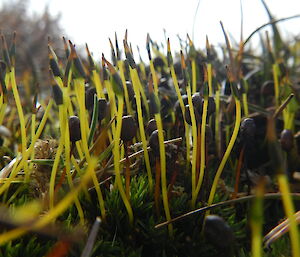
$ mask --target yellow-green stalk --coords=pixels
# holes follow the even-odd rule
[[[192,192],[192,199],[191,203],[192,209],[194,209],[196,204],[197,197],[199,193],[203,180],[204,176],[205,162],[206,164],[205,155],[205,137],[206,123],[207,115],[208,99],[209,91],[207,82],[203,84],[204,88],[203,92],[204,98],[203,108],[202,117],[201,129],[200,152],[200,169],[198,181],[196,185],[196,188],[194,192]]]
[[[262,255],[262,242],[263,242],[262,238],[263,230],[262,232],[263,218],[263,209],[264,209],[263,205],[264,191],[265,181],[260,181],[260,182],[256,188],[256,197],[253,202],[251,209],[250,225],[251,225],[252,242],[251,246],[252,250],[251,249],[252,255],[254,257],[261,257]]]
[[[120,193],[128,213],[130,225],[131,224],[132,226],[133,222],[133,214],[131,206],[129,200],[127,199],[125,191],[122,184],[120,172],[120,159],[119,144],[120,140],[121,126],[123,110],[124,101],[122,95],[118,95],[118,103],[117,124],[116,131],[114,139],[115,143],[113,153],[114,151],[114,164],[116,176],[116,180],[118,187]]]
[[[213,94],[212,81],[212,65],[213,64],[209,63],[207,65],[207,77],[208,81],[209,93],[210,98]]]
[[[166,173],[166,157],[164,141],[163,128],[160,112],[160,105],[158,95],[158,88],[154,89],[154,93],[153,90],[153,82],[150,78],[149,85],[150,102],[154,107],[154,114],[156,122],[158,133],[159,148],[160,156],[160,164],[161,178],[162,196],[165,214],[168,221],[172,219],[171,218],[168,200],[167,180]],[[172,238],[173,234],[173,228],[172,224],[168,225],[169,234]]]
[[[195,55],[196,53],[194,45],[188,34],[187,33],[187,37],[189,42],[190,51],[189,54],[191,59],[192,73],[192,94],[196,93],[197,87],[197,73],[196,64]]]
[[[118,59],[117,64],[118,68],[120,72],[120,75],[122,82],[124,90],[124,95],[125,99],[126,107],[128,111],[128,114],[132,115],[133,113],[129,99],[128,91],[127,89],[126,82],[125,78],[124,71],[123,61],[119,60]]]
[[[243,116],[248,117],[249,113],[248,106],[247,94],[248,86],[248,82],[244,79],[242,79],[241,83],[243,83],[242,88],[243,86],[242,99],[244,114],[245,115]]]
[[[282,193],[282,199],[284,207],[285,212],[290,222],[290,232],[289,230],[291,240],[292,250],[292,256],[295,257],[299,257],[300,255],[300,240],[299,233],[296,220],[294,215],[295,211],[294,205],[292,199],[290,195],[290,192],[288,180],[286,175],[282,173],[278,175],[277,180],[278,178],[279,189]]]
[[[209,196],[208,203],[210,206],[213,202],[217,187],[219,179],[221,175],[225,165],[233,147],[237,137],[240,125],[241,119],[241,105],[240,103],[238,90],[236,85],[234,81],[231,85],[232,87],[232,92],[234,96],[236,108],[236,118],[234,127],[232,135],[226,150],[219,166],[216,173],[212,186]]]
[[[168,38],[167,42],[168,46],[167,58],[168,56],[168,65],[170,69],[171,75],[175,89],[179,102],[182,113],[182,114],[184,121],[183,121],[185,128],[186,146],[187,151],[186,152],[186,159],[189,164],[190,160],[190,150],[189,129],[189,125],[185,121],[184,116],[185,118],[185,108],[182,97],[180,91],[177,78],[174,67],[173,62],[170,45],[170,41]]]
[[[126,84],[126,81],[124,73],[124,63],[120,59],[119,52],[118,54],[119,49],[116,49],[117,53],[117,57],[116,57],[114,49],[114,47],[110,38],[109,37],[109,41],[111,49],[112,54],[113,64],[118,68],[122,82],[124,90],[124,94],[126,107],[129,114],[132,114],[132,111],[129,99],[128,92]],[[118,47],[117,42],[117,38],[116,41],[116,47]]]
[[[57,149],[54,161],[52,168],[50,179],[49,188],[49,206],[51,210],[54,206],[54,194],[55,182],[57,171],[61,156],[63,152],[65,141],[65,129],[66,125],[65,124],[64,113],[63,104],[61,104],[57,107],[59,108],[59,113],[60,135],[59,145]]]
[[[217,156],[220,157],[221,153],[220,130],[220,88],[221,88],[219,83],[218,82],[217,87],[215,94],[216,111],[215,120],[215,139],[217,152]]]
[[[7,97],[5,92],[1,92],[0,109],[0,124],[1,126],[5,115],[5,113],[7,106]]]
[[[143,150],[144,150],[144,156],[147,173],[149,185],[150,192],[154,191],[153,190],[153,180],[152,176],[150,163],[148,150],[147,147],[147,143],[145,131],[144,126],[142,109],[141,102],[141,91],[139,85],[140,83],[137,71],[136,72],[136,67],[132,69],[131,65],[134,67],[134,66],[135,62],[134,61],[132,56],[131,55],[132,60],[131,60],[134,64],[132,62],[131,64],[129,68],[130,70],[130,76],[132,80],[133,90],[134,90],[137,109],[138,122],[139,126],[139,130],[141,138]],[[128,57],[130,56],[130,53],[127,48],[128,48],[127,44],[124,44],[125,49]]]
[[[93,157],[88,164],[87,170],[84,175],[81,179],[79,186],[72,191],[67,194],[54,208],[31,225],[30,226],[22,227],[23,226],[11,230],[7,232],[0,235],[0,246],[7,242],[19,237],[25,234],[30,230],[37,230],[43,227],[52,222],[69,207],[76,198],[80,192],[87,184],[91,178],[91,174],[94,170],[97,162]]]
[[[35,134],[36,120],[36,114],[37,110],[36,106],[37,100],[37,94],[35,94],[34,99],[32,104],[32,108],[31,123],[31,142],[33,139]],[[33,161],[35,154],[34,150],[31,154],[31,161],[32,159]],[[30,169],[31,170],[32,170],[33,164],[32,162],[29,167]],[[28,181],[26,178],[25,181]]]
[[[15,99],[17,109],[19,117],[21,133],[22,147],[22,155],[23,157],[27,148],[26,128],[25,125],[25,119],[21,103],[19,94],[16,83],[15,76],[15,71],[14,67],[11,67],[11,71],[9,73],[10,80],[14,97]],[[23,163],[25,164],[24,167],[25,174],[27,174],[29,172],[27,163]]]
[[[158,134],[160,151],[160,155],[161,175],[161,180],[162,194],[163,202],[166,218],[167,220],[171,220],[171,218],[168,200],[167,180],[166,175],[166,163],[165,148],[164,143],[163,130],[161,118],[159,113],[154,115],[157,123]],[[173,236],[173,228],[172,224],[168,224],[168,228],[170,236]]]
[[[94,83],[96,90],[98,99],[99,98],[104,98],[104,95],[103,86],[100,79],[99,74],[97,72],[94,61],[90,52],[87,43],[86,45],[86,49],[88,56],[89,61],[91,68],[91,75],[92,80]]]
[[[115,180],[122,199],[126,208],[129,218],[130,225],[133,225],[134,218],[132,208],[129,200],[126,195],[125,190],[122,183],[120,168],[120,139],[122,123],[123,110],[124,106],[124,91],[121,79],[115,69],[108,61],[104,59],[105,62],[109,69],[112,81],[112,85],[114,90],[114,92],[117,96],[118,100],[118,105],[116,123],[116,130],[114,134],[114,146],[113,150],[114,160]]]
[[[78,57],[75,52],[75,50],[73,46],[71,47],[72,53],[69,57],[68,60],[69,69],[66,68],[66,73],[65,75],[68,80],[69,81],[64,84],[64,83],[62,79],[63,77],[60,69],[59,66],[57,57],[49,42],[48,46],[48,50],[49,64],[52,71],[51,77],[53,73],[54,80],[60,88],[60,89],[64,91],[63,95],[65,96],[67,95],[69,96],[69,92],[71,89],[69,85],[70,85],[70,83],[72,71],[71,67],[73,59],[77,58],[78,60]],[[71,116],[75,115],[74,114],[73,108],[72,106],[70,97],[65,97],[64,97],[63,102]],[[79,156],[82,160],[83,154],[79,142],[76,142],[76,145]],[[64,38],[63,37],[65,45],[65,50],[67,47],[66,42]],[[68,89],[63,89],[66,88]]]
[[[111,117],[115,117],[117,113],[116,103],[115,96],[113,92],[112,85],[110,82],[107,78],[104,78],[104,85],[107,91],[108,95],[108,97],[110,104]],[[102,55],[102,64],[103,72],[106,72],[105,63],[105,58],[103,54]],[[115,122],[114,122],[111,124],[112,128],[112,134],[115,134]],[[112,142],[112,138],[111,133],[107,134],[109,135],[110,142]]]
[[[81,124],[80,128],[81,132],[81,139],[84,152],[87,162],[89,162],[91,158],[88,146],[87,135],[88,124],[86,114],[85,103],[85,99],[84,94],[85,96],[84,87],[84,80],[82,79],[75,79],[74,81],[74,85],[79,104],[79,113]],[[102,218],[105,220],[106,215],[105,212],[105,207],[103,198],[102,194],[97,177],[95,173],[96,172],[92,172],[92,178],[96,191]]]
[[[189,108],[192,126],[192,137],[193,141],[192,158],[192,196],[195,192],[196,188],[196,166],[197,146],[197,125],[195,116],[194,107],[192,101],[191,89],[190,84],[188,79],[188,75],[184,58],[182,51],[181,52],[181,64],[183,72],[185,85],[186,85],[186,92],[187,92]]]
[[[62,112],[63,110],[62,118],[62,122],[66,125],[62,127],[66,130],[60,132],[64,134],[65,146],[64,144],[65,152],[65,167],[67,178],[71,191],[75,190],[74,189],[74,186],[71,174],[71,168],[70,164],[71,160],[70,156],[71,154],[70,144],[69,125],[67,119],[67,108],[65,99],[67,98],[67,88],[64,88],[63,96],[64,98],[64,102],[62,106]],[[74,200],[78,213],[80,220],[81,225],[84,225],[84,214],[79,200],[77,196]],[[61,140],[63,141],[62,137]],[[55,182],[55,177],[54,180]]]
[[[74,79],[74,86],[79,106],[79,114],[81,125],[80,127],[81,131],[81,135],[82,139],[81,140],[84,153],[87,160],[88,162],[90,159],[90,154],[89,152],[87,139],[88,133],[88,121],[86,116],[85,101],[85,97],[84,79],[80,78],[76,78],[78,79]]]

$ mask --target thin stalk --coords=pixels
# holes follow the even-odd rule
[[[154,87],[154,92],[157,93],[158,93],[158,84],[156,72],[154,66],[152,58],[150,61],[150,69],[152,76],[153,83]]]
[[[195,193],[196,187],[196,169],[197,143],[197,127],[195,115],[193,106],[191,94],[191,89],[189,84],[186,88],[187,92],[189,108],[191,118],[192,126],[192,136],[193,140],[192,159],[192,195],[196,194]]]
[[[192,200],[191,204],[193,210],[194,209],[196,204],[197,197],[201,188],[202,182],[203,182],[205,165],[205,139],[206,123],[207,113],[208,101],[208,97],[204,97],[203,110],[202,116],[201,131],[201,137],[200,144],[201,142],[200,149],[200,171],[197,186],[196,184],[196,188],[192,195]]]
[[[117,112],[116,102],[115,98],[115,94],[113,92],[112,87],[110,82],[106,80],[105,83],[106,88],[108,93],[108,96],[110,104],[111,116],[112,117],[116,116]],[[116,130],[115,126],[115,122],[113,122],[112,125],[112,134],[115,134],[115,130]]]
[[[21,133],[22,147],[22,156],[25,153],[27,145],[26,132],[25,123],[25,119],[23,111],[19,94],[16,83],[15,76],[15,70],[13,66],[9,74],[12,87],[13,94],[15,99],[16,105],[18,112],[20,124]]]
[[[26,131],[25,119],[23,111],[19,94],[16,83],[15,76],[15,68],[13,67],[11,67],[11,71],[9,72],[9,76],[12,87],[12,89],[19,117],[21,134],[22,148],[22,156],[24,156],[27,148],[27,144]],[[25,179],[29,179],[28,178],[29,171],[28,166],[26,161],[24,164],[24,171],[27,176],[25,176]]]
[[[170,210],[169,208],[167,187],[166,168],[166,159],[164,141],[163,130],[161,118],[160,113],[156,114],[155,113],[155,117],[157,126],[159,143],[160,153],[161,176],[162,198],[166,217],[167,220],[171,220]],[[171,223],[170,225],[168,225],[169,234],[172,238],[173,234],[173,227]]]
[[[240,174],[243,161],[244,152],[245,148],[245,146],[243,146],[239,156],[238,162],[236,170],[236,177],[234,189],[233,198],[235,199],[237,196],[239,188]]]
[[[217,155],[220,159],[221,154],[221,150],[220,127],[220,87],[218,83],[217,89],[215,95],[216,110],[215,119],[215,138],[217,153]]]
[[[80,128],[81,132],[81,140],[84,153],[86,157],[87,162],[89,162],[90,158],[90,155],[88,147],[87,137],[88,133],[87,130],[88,124],[86,114],[85,103],[85,99],[84,94],[85,96],[84,87],[84,80],[82,79],[75,79],[74,81],[74,85],[79,106],[79,116],[81,124]]]
[[[88,139],[88,147],[90,147],[93,141],[96,130],[97,122],[98,124],[98,100],[96,95],[94,98],[94,104],[92,116],[91,120],[90,131]]]
[[[2,93],[1,95],[1,100],[0,115],[0,125],[1,125],[5,116],[5,112],[7,107],[7,102],[5,102],[3,98],[4,98]]]
[[[155,173],[155,189],[154,198],[155,206],[157,217],[161,216],[160,215],[160,207],[159,203],[160,195],[160,188],[161,172],[161,168],[160,163],[158,158],[156,158],[156,162],[155,164],[156,168]]]
[[[264,181],[261,181],[256,190],[256,196],[253,203],[251,210],[251,218],[250,222],[252,233],[252,256],[255,257],[261,257],[262,255],[262,242],[263,242],[262,238],[263,230],[262,232],[263,218],[263,209],[264,185]]]
[[[196,93],[197,87],[197,83],[196,68],[196,63],[195,58],[193,58],[191,63],[192,67],[192,94]]]
[[[209,92],[209,96],[212,97],[213,95],[212,80],[212,65],[213,64],[209,63],[207,65],[207,76],[208,82]]]
[[[290,195],[289,183],[288,182],[286,175],[281,173],[282,174],[278,174],[277,179],[278,179],[279,189],[282,194],[282,199],[285,212],[289,220],[291,226],[290,227],[290,232],[289,230],[290,235],[292,250],[292,256],[295,257],[299,257],[300,255],[300,243],[299,233],[295,216],[294,217],[295,210],[292,199]]]
[[[150,192],[153,192],[153,180],[152,176],[150,163],[149,156],[147,148],[147,142],[144,127],[142,110],[141,105],[140,91],[137,83],[137,78],[135,77],[135,73],[133,73],[133,70],[130,66],[130,72],[132,79],[133,87],[135,94],[137,110],[138,118],[139,129],[142,143],[142,145],[144,152],[144,156],[147,173],[148,177],[149,185]]]
[[[125,167],[126,165],[125,170],[126,168],[125,173],[125,183],[126,195],[129,201],[130,197],[130,161],[128,157],[128,142],[124,142],[125,158],[126,160]]]
[[[147,116],[148,120],[150,116],[150,114],[149,107],[147,97],[146,97],[144,88],[139,78],[139,77],[138,73],[136,69],[137,68],[133,69],[133,71],[135,79],[140,91],[142,99],[144,103],[145,108]]]
[[[96,70],[97,69],[93,69],[92,72],[92,78],[95,85],[96,90],[97,94],[97,97],[100,98],[105,98],[103,88],[103,86],[100,79],[99,75]]]
[[[116,183],[118,187],[120,194],[125,206],[128,213],[130,225],[131,224],[132,226],[133,222],[133,214],[130,202],[128,200],[124,189],[122,183],[120,171],[120,153],[119,148],[122,120],[123,110],[124,100],[122,95],[118,95],[118,104],[117,121],[116,132],[114,135],[114,142],[115,142],[113,150],[114,158],[114,165],[115,169]]]
[[[247,94],[245,93],[242,94],[242,98],[244,113],[245,117],[248,117],[249,113],[248,107]]]
[[[74,116],[74,112],[70,97],[66,97],[64,100],[68,109],[69,114],[72,116]],[[77,151],[80,158],[81,159],[83,158],[83,154],[79,140],[78,142],[77,140],[76,145]],[[55,77],[55,79],[57,83],[60,87],[63,91],[65,87],[64,87],[62,79],[59,77]],[[65,94],[69,96],[71,88],[68,86]],[[71,70],[70,73],[72,72]]]
[[[61,154],[62,154],[65,142],[65,126],[66,128],[64,117],[64,112],[63,105],[59,105],[59,112],[60,132],[61,136],[59,142],[59,143],[52,168],[50,179],[49,188],[49,205],[50,209],[53,209],[54,205],[54,195],[55,183],[56,175],[61,156]]]
[[[185,128],[186,148],[186,158],[188,164],[190,161],[190,139],[189,141],[190,135],[189,126],[185,120],[184,118],[185,116],[185,107],[181,94],[177,78],[174,67],[173,62],[170,45],[170,41],[168,38],[167,43],[167,47],[168,63],[170,70],[171,75],[175,89],[179,102],[182,114],[183,120],[185,121],[183,121]]]
[[[236,119],[233,132],[231,138],[224,155],[220,164],[218,168],[213,182],[208,201],[208,205],[211,205],[213,202],[217,187],[219,179],[221,175],[225,165],[233,147],[237,137],[240,125],[241,119],[241,111],[240,100],[236,97],[235,96],[236,114]]]
[[[34,113],[32,113],[31,120],[31,142],[33,139],[35,134],[36,122],[36,114]],[[31,156],[31,159],[34,159],[34,153],[33,155],[34,151]]]
[[[61,135],[62,133],[66,136],[64,136],[65,142],[65,170],[67,175],[67,179],[71,190],[72,192],[74,190],[74,186],[70,170],[71,170],[70,161],[71,152],[70,145],[69,125],[67,121],[67,109],[65,100],[63,106],[62,104],[63,114],[63,121],[65,125],[64,127],[65,131],[61,131]],[[80,220],[81,225],[84,225],[84,214],[79,200],[77,196],[74,200],[75,205],[77,209]],[[64,94],[64,98],[66,98],[65,92],[63,92]],[[55,182],[55,178],[54,176],[54,180]],[[55,192],[55,187],[54,190]]]
[[[35,134],[36,120],[36,113],[32,113],[31,120],[31,140],[32,142]],[[35,152],[33,151],[32,150],[31,157],[30,156],[31,160],[33,160],[35,155]],[[32,170],[33,164],[32,162],[29,166],[29,169]],[[29,177],[25,179],[25,181],[29,181]],[[27,173],[28,176],[31,174]]]
[[[87,137],[87,130],[86,132],[87,122],[85,105],[84,90],[84,81],[80,79],[81,80],[77,80],[77,84],[75,81],[75,87],[77,96],[79,103],[79,113],[81,124],[80,128],[81,132],[81,138],[83,149],[87,162],[89,163],[91,159],[91,157],[88,146]],[[100,209],[102,218],[105,220],[106,214],[104,202],[102,194],[97,177],[94,171],[91,174],[93,183],[94,183],[98,199]]]
[[[126,81],[124,73],[124,70],[123,61],[119,60],[118,59],[117,64],[119,71],[123,86],[124,90],[125,103],[126,105],[127,111],[131,116],[133,113],[129,99],[128,90],[127,91]]]
[[[184,120],[185,112],[185,108],[182,97],[180,91],[177,78],[173,64],[170,67],[171,75],[175,89],[179,102],[182,113],[183,118]],[[185,128],[186,147],[187,151],[186,152],[186,159],[189,164],[190,160],[190,149],[189,130],[189,126],[185,120],[183,121]]]

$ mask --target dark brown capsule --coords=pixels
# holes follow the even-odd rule
[[[216,105],[213,97],[209,97],[208,100],[207,115],[208,117],[213,114],[216,110]]]
[[[130,115],[126,116],[123,116],[122,121],[121,135],[121,139],[125,142],[128,142],[132,140],[136,134],[137,130],[137,126],[135,121],[133,117]]]
[[[246,118],[241,122],[240,131],[242,139],[247,141],[249,138],[252,139],[253,139],[255,135],[256,127],[254,120],[255,119],[250,118]]]
[[[182,113],[179,100],[177,100],[174,106],[174,109],[176,116],[180,116],[177,118],[181,119],[182,117]],[[188,104],[188,99],[187,95],[182,95],[182,98],[184,106]]]
[[[61,74],[59,66],[57,62],[57,58],[55,53],[51,46],[49,45],[48,44],[49,65],[51,69],[54,76],[62,77],[62,74]]]
[[[1,89],[3,94],[6,95],[7,91],[5,80],[6,68],[6,64],[2,61],[0,61],[0,79]]]
[[[57,105],[62,105],[63,103],[63,94],[61,88],[56,84],[55,83],[52,87],[53,97],[56,104]]]
[[[199,93],[195,93],[195,95],[194,93],[192,97],[192,101],[194,108],[194,110],[197,111],[200,115],[202,114],[203,104],[203,99],[200,95]]]
[[[126,85],[129,99],[129,101],[133,101],[135,96],[134,90],[131,82],[130,81],[126,81]]]
[[[94,104],[94,95],[97,94],[96,89],[95,87],[91,87],[87,89],[85,93],[85,102],[86,110],[87,108],[90,112],[93,108]]]
[[[216,215],[207,215],[205,219],[204,234],[205,238],[218,249],[222,249],[230,247],[234,242],[234,235],[232,230],[229,225],[228,225],[224,219]]]
[[[70,116],[69,119],[69,128],[70,140],[73,144],[74,143],[77,141],[81,140],[80,122],[80,119],[76,116]]]
[[[107,102],[105,98],[101,98],[99,99],[98,100],[98,120],[100,121],[104,119],[106,117],[107,113],[108,105],[107,107]]]
[[[148,123],[147,126],[146,131],[149,136],[151,136],[152,132],[156,130],[157,130],[157,126],[156,121],[155,119],[151,119]]]
[[[160,69],[158,68],[163,69],[164,65],[165,65],[163,59],[160,57],[155,57],[153,61],[153,66],[154,64],[155,69]]]
[[[192,126],[192,122],[190,114],[190,110],[189,105],[186,105],[185,108],[185,119],[188,124]],[[194,107],[194,112],[197,125],[200,124],[201,124],[201,117],[198,111],[197,110],[196,112]]]
[[[292,131],[287,129],[284,129],[281,133],[280,138],[280,142],[282,149],[288,152],[289,151],[294,147],[294,136]]]
[[[158,157],[160,154],[159,147],[159,143],[158,130],[154,130],[149,138],[149,145],[151,149],[154,154],[154,155]]]

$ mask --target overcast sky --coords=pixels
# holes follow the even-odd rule
[[[205,43],[205,36],[208,35],[210,41],[214,44],[223,43],[224,39],[219,22],[221,19],[227,31],[235,38],[240,39],[240,0],[199,0],[175,0],[151,0],[147,1],[139,0],[83,0],[79,1],[69,0],[30,0],[31,5],[31,10],[35,12],[41,12],[47,3],[51,13],[55,15],[61,12],[61,25],[77,46],[87,42],[95,57],[99,58],[102,52],[107,53],[109,48],[108,37],[114,38],[114,32],[116,31],[120,40],[123,39],[125,30],[128,29],[128,37],[134,49],[138,44],[144,57],[146,53],[145,46],[147,32],[150,33],[151,38],[159,42],[164,42],[164,36],[163,29],[166,29],[167,38],[170,36],[172,48],[178,50],[179,47],[176,35],[179,34],[182,38],[186,38],[186,33],[194,37],[194,42],[197,47],[203,47]],[[268,18],[260,0],[241,0],[243,5],[244,21],[244,36],[247,37],[254,29],[268,21]],[[300,0],[266,0],[266,2],[276,18],[280,18],[298,14],[300,14]],[[280,23],[282,33],[292,34],[300,34],[300,18]],[[194,19],[198,3],[199,3],[199,8],[195,19]]]

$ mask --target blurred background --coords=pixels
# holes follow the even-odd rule
[[[47,70],[47,37],[49,36],[58,55],[63,54],[62,36],[72,40],[78,48],[82,47],[87,43],[96,60],[100,59],[102,53],[110,57],[109,38],[113,39],[116,31],[120,46],[125,32],[128,28],[128,38],[131,43],[136,57],[137,53],[136,46],[139,46],[143,60],[147,61],[146,50],[145,46],[147,33],[150,33],[151,38],[159,44],[165,43],[166,37],[170,37],[173,50],[180,51],[179,38],[186,40],[187,32],[193,40],[197,48],[204,48],[206,35],[214,46],[224,43],[224,38],[219,21],[222,21],[231,38],[232,43],[239,41],[241,32],[241,15],[243,11],[243,34],[245,39],[258,27],[268,22],[269,18],[264,8],[261,0],[191,0],[187,1],[177,0],[153,0],[149,1],[133,0],[112,0],[108,1],[96,0],[75,1],[67,0],[1,0],[0,5],[0,28],[9,40],[13,31],[17,31],[18,62],[20,66],[25,64]],[[276,19],[292,16],[300,13],[300,0],[264,0]],[[279,23],[280,30],[285,39],[291,39],[299,34],[300,19],[296,18]],[[259,41],[259,33],[251,39],[250,45],[255,48]]]

